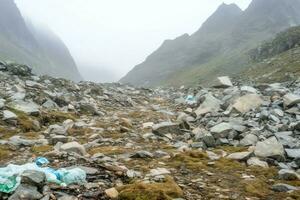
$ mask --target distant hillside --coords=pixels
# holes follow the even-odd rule
[[[13,0],[0,0],[0,60],[17,62],[26,64],[32,67],[35,73],[40,74],[46,74],[57,77],[61,77],[78,81],[82,79],[78,71],[75,63],[66,46],[54,33],[49,30],[43,29],[39,27],[36,27],[29,23],[26,23]]]
[[[220,75],[233,75],[242,72],[245,68],[249,67],[249,50],[254,48],[264,41],[273,37],[277,33],[286,29],[292,26],[300,24],[300,0],[253,0],[249,7],[244,12],[234,4],[227,5],[223,3],[216,11],[202,26],[197,32],[190,36],[186,34],[174,40],[168,40],[163,43],[161,47],[147,58],[144,62],[137,66],[123,78],[119,81],[123,83],[130,83],[136,85],[152,86],[163,85],[180,85],[184,84],[189,85],[199,83],[203,83],[207,84],[216,77]]]
[[[300,77],[300,26],[297,26],[280,33],[273,39],[264,43],[257,48],[250,51],[250,56],[252,60],[251,65],[248,69],[243,72],[238,78],[242,78],[244,80],[259,82],[278,82],[289,81]]]

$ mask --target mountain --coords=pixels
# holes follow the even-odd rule
[[[161,47],[153,53],[142,63],[138,65],[124,77],[119,82],[145,86],[194,84],[203,83],[207,84],[216,77],[220,75],[231,75],[239,73],[249,66],[249,60],[248,51],[254,48],[266,40],[272,38],[275,34],[292,26],[300,24],[300,14],[298,11],[300,8],[300,0],[253,0],[247,9],[243,11],[235,4],[226,5],[222,4],[207,20],[198,31],[191,35],[186,34],[173,40],[168,40],[163,43]]]
[[[76,81],[82,80],[81,76],[78,71],[75,63],[65,44],[61,40],[59,37],[54,34],[51,30],[32,25],[32,23],[25,21],[13,0],[0,0],[1,5],[0,10],[0,60],[17,62],[19,63],[26,64],[32,67],[34,72],[41,75],[43,74],[70,79]]]
[[[237,78],[237,79],[241,78],[252,82],[261,82],[265,83],[278,82],[283,82],[290,81],[296,79],[300,76],[300,26],[296,26],[288,29],[276,35],[276,37],[264,43],[257,48],[253,49],[249,53],[251,60],[251,66],[241,73]]]

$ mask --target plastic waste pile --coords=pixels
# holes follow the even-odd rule
[[[10,164],[3,168],[0,168],[0,192],[6,193],[10,193],[16,190],[19,185],[20,185],[21,181],[21,176],[24,171],[29,170],[39,171],[44,173],[46,177],[46,181],[49,183],[53,183],[58,184],[62,186],[66,186],[72,184],[82,184],[86,182],[86,172],[79,168],[67,169],[62,168],[57,170],[46,166],[50,163],[46,158],[42,157],[38,157],[34,163],[29,163],[22,165],[16,165]]]

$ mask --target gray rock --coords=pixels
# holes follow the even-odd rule
[[[256,145],[255,150],[254,152],[257,157],[267,158],[268,157],[275,158],[279,160],[285,159],[284,158],[284,153],[285,155],[284,149],[282,144],[280,144],[276,138],[277,137],[272,137],[265,140],[266,141],[258,142]]]
[[[210,148],[210,147],[214,147],[216,146],[216,142],[212,134],[210,133],[204,133],[203,138],[202,136],[202,141],[204,142],[206,146]]]
[[[167,134],[180,134],[183,132],[180,129],[179,124],[170,122],[161,122],[163,123],[156,124],[152,127],[154,135],[155,134],[161,136],[163,136]]]
[[[44,173],[42,172],[31,170],[25,170],[21,175],[21,183],[23,183],[29,185],[40,187],[41,186],[45,183],[46,177]]]
[[[153,158],[154,157],[153,154],[147,151],[140,151],[136,152],[129,157],[133,158]]]
[[[286,94],[283,98],[285,108],[286,107],[290,107],[295,105],[299,103],[300,103],[300,95],[292,94],[293,93],[290,93]]]
[[[240,141],[240,145],[243,146],[252,146],[256,145],[256,144],[258,141],[258,137],[256,135],[252,134],[248,134]]]
[[[217,124],[217,125],[212,127],[210,130],[212,134],[214,137],[215,138],[225,138],[227,137],[229,132],[233,129],[232,125],[229,123],[222,122],[224,123]]]
[[[300,149],[285,149],[286,153],[287,153],[287,157],[292,158],[300,158]]]
[[[294,132],[288,131],[290,132],[279,132],[275,133],[275,135],[278,140],[283,146],[288,148],[292,148],[296,147],[298,142],[296,138],[292,137],[293,133]]]
[[[241,91],[251,93],[255,93],[255,94],[259,92],[254,88],[250,86],[242,86],[241,89]]]
[[[3,113],[3,120],[5,121],[6,120],[10,120],[17,119],[17,115],[14,113],[8,110],[4,110]]]
[[[28,185],[25,185],[21,184],[16,190],[12,196],[10,196],[8,200],[38,200],[42,198],[43,196],[42,194],[37,191],[37,187]]]
[[[60,146],[60,151],[62,151],[70,153],[76,153],[83,156],[87,154],[85,149],[83,145],[82,145],[77,142],[70,142],[65,144],[64,144]]]
[[[67,143],[69,139],[67,136],[61,135],[52,135],[54,136],[50,136],[49,143],[50,141],[50,144],[54,145],[59,142],[63,143]]]
[[[26,101],[18,100],[20,101],[16,101],[9,103],[9,106],[15,109],[23,112],[27,114],[34,115],[39,114],[39,105],[38,105],[35,103],[31,101]]]
[[[259,95],[255,94],[247,94],[237,99],[233,105],[233,109],[238,112],[243,113],[249,112],[250,110],[258,108],[261,104],[262,106],[263,101]]]
[[[199,106],[195,112],[195,113],[198,117],[207,113],[212,113],[217,112],[221,109],[220,108],[222,102],[219,99],[215,98],[212,94],[208,94],[204,97],[205,99],[201,105]]]
[[[224,76],[222,77],[218,77],[216,83],[214,85],[215,88],[225,88],[232,87],[233,85],[229,77],[228,76]]]
[[[293,180],[299,180],[300,178],[299,174],[292,170],[286,169],[281,169],[278,173],[279,179],[284,180],[290,181]]]
[[[276,184],[272,186],[272,190],[276,192],[287,192],[291,191],[298,190],[298,188],[287,184],[281,183],[277,183],[279,184]]]
[[[227,156],[228,159],[236,160],[241,161],[245,161],[251,156],[253,152],[236,152],[238,153],[233,153]]]
[[[19,136],[14,136],[10,138],[9,139],[9,144],[16,146],[27,146],[42,145],[46,145],[48,144],[48,140],[44,139],[39,139],[33,140],[25,139]]]
[[[67,129],[64,127],[56,124],[54,125],[49,126],[48,130],[49,134],[62,135],[67,135]]]
[[[43,102],[42,107],[50,110],[59,108],[57,104],[53,101],[50,99],[48,99],[44,104]]]
[[[264,168],[268,168],[269,167],[267,162],[263,161],[262,162],[259,158],[255,157],[253,157],[247,160],[247,164],[250,166],[259,166]]]

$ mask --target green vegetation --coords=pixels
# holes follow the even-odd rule
[[[138,182],[133,184],[127,185],[118,188],[116,189],[120,192],[119,199],[120,200],[171,200],[174,198],[179,198],[183,196],[183,192],[181,189],[171,177],[167,177],[165,182],[161,183],[150,183],[146,184],[141,182]]]

